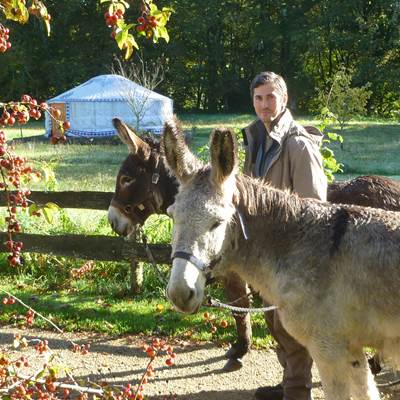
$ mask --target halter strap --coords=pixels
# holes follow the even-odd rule
[[[202,272],[206,272],[207,269],[212,270],[215,266],[221,260],[221,256],[211,261],[208,265],[194,255],[187,252],[180,251],[176,251],[172,256],[172,261],[176,258],[184,259],[184,260],[188,261],[192,264],[199,270]]]
[[[238,216],[239,221],[242,232],[245,239],[246,240],[250,239],[249,238],[248,232],[245,224],[245,220],[242,213],[241,212],[237,206],[236,208],[236,212]]]
[[[202,261],[202,260],[190,253],[182,251],[176,251],[171,256],[172,262],[176,258],[184,259],[184,260],[188,261],[192,264],[199,270],[203,272],[210,271],[215,267],[215,265],[219,263],[221,259],[221,256],[211,261],[208,265]],[[248,241],[248,235],[246,227],[244,218],[237,206],[236,211],[244,238]]]
[[[151,187],[149,191],[149,196],[145,198],[142,202],[133,207],[135,208],[133,209],[137,208],[141,211],[142,211],[146,208],[146,203],[150,204],[154,211],[158,211],[158,207],[156,207],[153,187]],[[159,156],[156,162],[153,173],[152,174],[151,181],[152,185],[156,186],[157,185],[159,181],[160,175],[158,167],[160,159],[161,156]]]

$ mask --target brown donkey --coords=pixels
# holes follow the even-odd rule
[[[148,138],[142,139],[127,125],[118,119],[113,119],[114,125],[122,141],[128,146],[129,154],[121,166],[117,176],[115,193],[109,208],[109,220],[112,227],[117,233],[125,236],[134,231],[137,225],[142,225],[148,217],[154,213],[166,214],[166,209],[172,204],[178,189],[178,182],[165,170],[165,158],[161,155],[159,142]],[[366,205],[400,211],[400,182],[379,176],[362,176],[346,182],[338,182],[328,186],[328,201],[340,203]],[[238,340],[227,353],[228,361],[224,368],[227,372],[237,369],[242,365],[240,360],[247,352],[251,343],[251,332],[250,317],[245,314],[234,314]],[[247,286],[238,278],[234,276],[224,282],[225,293],[229,301],[233,301],[239,298],[235,305],[245,307],[249,307],[249,299],[247,295]]]
[[[394,366],[400,366],[400,299],[397,295],[400,289],[400,213],[356,206],[337,205],[299,197],[274,188],[257,180],[238,174],[237,146],[234,134],[228,130],[216,130],[211,136],[210,152],[211,166],[200,167],[193,171],[193,165],[198,164],[173,124],[169,124],[164,133],[164,144],[167,163],[180,183],[175,203],[167,209],[174,221],[173,242],[173,265],[166,294],[178,310],[187,313],[197,312],[203,301],[206,275],[225,276],[235,273],[257,290],[266,301],[277,306],[282,323],[289,333],[308,349],[318,368],[327,400],[378,400],[380,397],[363,351],[363,346],[375,347],[388,357]]]

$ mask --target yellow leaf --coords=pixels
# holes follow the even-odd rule
[[[45,27],[46,25],[47,35],[50,36],[51,30],[51,28],[50,23],[48,19],[44,19]]]
[[[43,207],[42,212],[43,210],[43,214],[47,222],[50,224],[53,222],[53,210],[49,208],[45,207]]]
[[[57,204],[52,202],[49,202],[45,204],[45,207],[53,210],[59,210],[60,208]]]

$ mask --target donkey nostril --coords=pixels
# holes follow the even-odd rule
[[[190,289],[188,299],[188,301],[192,300],[194,298],[195,292],[193,289]]]

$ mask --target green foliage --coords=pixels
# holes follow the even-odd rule
[[[156,243],[170,243],[171,239],[172,229],[172,219],[165,215],[151,215],[146,222],[143,228],[143,230],[149,242]]]
[[[327,93],[320,93],[320,102],[326,106],[331,111],[330,119],[335,118],[340,125],[342,131],[346,123],[355,117],[363,115],[366,113],[366,108],[367,102],[372,93],[369,89],[370,85],[369,83],[361,87],[352,87],[353,72],[342,67],[337,71],[333,77],[329,92]]]
[[[317,126],[320,131],[324,134],[324,137],[321,148],[320,150],[323,158],[323,163],[324,171],[329,183],[333,182],[335,178],[334,174],[343,172],[343,164],[337,161],[333,150],[329,146],[333,142],[343,143],[343,137],[336,133],[327,131],[328,127],[337,120],[335,116],[326,106],[321,111],[320,115],[321,121]]]
[[[174,9],[167,28],[172,39],[168,46],[163,39],[155,47],[152,41],[164,35],[162,30],[140,44],[146,53],[146,59],[164,59],[166,78],[158,90],[172,97],[176,111],[184,110],[236,112],[250,111],[249,83],[258,72],[267,69],[281,74],[287,80],[290,100],[300,112],[309,112],[316,94],[320,91],[328,92],[336,72],[342,64],[354,71],[352,83],[354,87],[362,87],[370,81],[373,94],[368,101],[367,114],[390,117],[400,98],[400,60],[399,3],[387,0],[377,0],[367,3],[319,0],[311,2],[290,0],[283,3],[261,0],[204,0],[200,1],[182,0],[157,2],[159,12],[166,3]],[[96,75],[107,73],[116,47],[104,22],[104,9],[98,6],[100,0],[47,0],[46,4],[52,15],[52,36],[47,38],[45,30],[31,22],[26,25],[10,24],[10,38],[17,44],[2,56],[0,74],[0,98],[19,98],[22,93],[31,93],[42,99],[50,98],[83,82]],[[129,2],[131,6],[126,12],[126,20],[135,24],[131,31],[137,28],[136,19],[140,12],[137,2]],[[42,78],[46,70],[46,79]]]
[[[399,122],[400,122],[400,100],[396,100],[393,104],[393,107],[390,113],[390,116]]]

